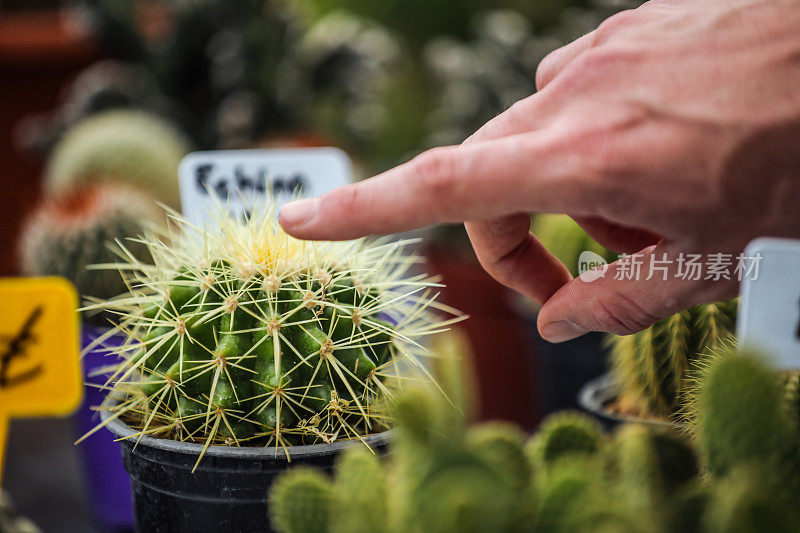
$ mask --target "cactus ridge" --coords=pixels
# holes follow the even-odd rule
[[[687,380],[702,361],[705,355],[715,350],[731,336],[735,328],[737,301],[731,301],[702,305],[675,314],[636,334],[625,336],[608,335],[606,343],[609,347],[613,373],[619,388],[619,406],[625,411],[634,410],[639,416],[673,417],[679,414],[682,398],[687,387]]]
[[[314,243],[295,240],[281,230],[274,218],[274,202],[244,222],[231,220],[222,205],[214,212],[218,226],[198,229],[173,213],[174,230],[167,236],[151,234],[143,238],[155,262],[151,266],[127,256],[129,263],[113,267],[127,272],[128,293],[85,309],[100,308],[118,316],[116,330],[128,340],[113,352],[122,359],[108,381],[114,393],[104,405],[145,434],[206,444],[287,446],[354,438],[384,429],[388,423],[383,405],[407,379],[428,379],[423,360],[428,354],[418,339],[446,329],[461,318],[455,311],[437,302],[436,282],[426,275],[408,273],[417,260],[402,251],[411,241],[363,241]],[[439,319],[434,311],[454,314],[452,319]]]

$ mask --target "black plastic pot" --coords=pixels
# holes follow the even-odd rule
[[[669,421],[628,416],[621,416],[609,411],[608,407],[617,398],[617,388],[612,374],[606,373],[586,383],[581,389],[578,395],[578,403],[580,407],[594,415],[606,429],[612,430],[623,423],[636,423],[660,427],[677,427],[674,423]]]
[[[303,465],[319,467],[330,472],[339,453],[347,447],[365,445],[360,441],[345,441],[332,443],[290,447],[291,463],[283,450],[270,447],[242,447],[210,446],[194,472],[192,471],[202,450],[202,445],[148,437],[137,438],[134,430],[118,420],[112,420],[106,425],[120,440],[124,465],[131,477],[136,528],[139,533],[218,532],[272,531],[268,516],[268,489],[276,477],[291,466]],[[391,432],[364,437],[365,442],[375,450],[384,451]],[[103,413],[104,422],[109,418],[109,413]]]

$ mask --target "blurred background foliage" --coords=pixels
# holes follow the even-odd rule
[[[535,71],[540,60],[550,51],[590,30],[612,13],[641,3],[633,0],[102,0],[74,0],[68,4],[71,19],[99,40],[108,58],[85,69],[64,92],[60,106],[51,113],[27,120],[22,137],[24,146],[45,153],[67,129],[93,113],[117,107],[142,108],[172,121],[201,149],[335,144],[351,152],[365,175],[383,170],[430,146],[459,143],[487,120],[535,91]]]

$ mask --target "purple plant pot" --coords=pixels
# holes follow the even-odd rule
[[[134,523],[130,478],[123,465],[119,445],[110,431],[102,429],[87,438],[78,447],[83,463],[91,509],[98,524],[107,530],[120,531],[133,531]],[[76,423],[76,430],[81,437],[101,422],[100,413],[91,409],[101,404],[107,392],[98,387],[105,384],[106,377],[102,375],[94,376],[95,371],[115,363],[113,356],[108,355],[108,347],[121,345],[124,340],[121,336],[114,336],[105,341],[103,346],[99,346],[84,355],[83,359],[84,379],[84,400],[75,417]],[[84,323],[82,329],[82,346],[86,347],[107,330]]]

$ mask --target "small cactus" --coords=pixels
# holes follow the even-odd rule
[[[707,510],[704,516],[704,531],[711,533],[751,533],[765,531],[777,533],[788,533],[797,531],[797,521],[800,517],[794,505],[782,494],[786,489],[773,485],[768,473],[760,469],[746,466],[737,466],[730,474],[720,481],[707,505]]]
[[[789,416],[779,375],[766,368],[754,355],[731,354],[720,358],[707,370],[697,402],[697,437],[711,474],[724,475],[737,465],[749,462],[756,462],[791,475],[800,483],[800,470],[798,463],[798,448],[796,420]]]
[[[331,511],[332,533],[380,533],[388,530],[388,491],[385,471],[378,457],[370,450],[360,447],[348,451],[340,457],[337,464],[333,496],[334,505]]]
[[[285,533],[325,533],[330,531],[329,524],[334,498],[330,479],[323,473],[307,468],[298,467],[293,470],[290,475],[280,477],[271,488],[270,497],[270,519],[272,524],[276,529]]]
[[[663,504],[699,475],[699,465],[693,450],[688,442],[673,430],[661,428],[653,429],[639,425],[625,425],[618,432],[611,447],[613,451],[611,460],[616,471],[618,487],[627,495],[625,504],[633,514],[654,516],[659,515],[659,521],[669,519],[668,508]]]
[[[104,407],[118,413],[143,433],[202,444],[287,446],[354,438],[385,429],[387,425],[383,405],[399,384],[398,373],[411,377],[416,368],[424,378],[424,349],[413,339],[440,331],[450,322],[437,319],[431,309],[439,307],[428,276],[406,274],[415,259],[403,254],[403,242],[306,243],[287,236],[275,221],[273,202],[244,222],[231,220],[220,204],[215,214],[218,225],[203,230],[174,215],[176,228],[166,245],[163,237],[152,235],[144,237],[155,265],[134,262],[126,266],[131,290],[122,296],[93,306],[119,315],[117,330],[129,340],[113,352],[123,360],[109,378],[119,402],[107,401]]]
[[[618,407],[622,412],[639,416],[667,418],[675,416],[680,409],[682,394],[687,385],[686,380],[705,355],[713,351],[733,334],[735,326],[737,302],[733,301],[702,305],[675,314],[636,334],[625,336],[609,335],[608,340],[611,350],[612,370],[619,390]]]
[[[418,488],[413,504],[417,510],[414,521],[406,530],[433,533],[504,531],[511,531],[514,523],[516,495],[510,486],[504,483],[488,469],[475,465],[459,465],[439,472],[427,479],[425,483]]]
[[[544,469],[562,457],[577,455],[593,455],[600,452],[605,443],[605,437],[599,424],[593,419],[579,412],[564,411],[549,416],[541,425],[539,430],[527,445],[527,452],[532,463],[538,469]]]
[[[516,491],[522,492],[528,490],[533,476],[533,471],[524,449],[525,441],[525,435],[519,428],[510,423],[498,422],[488,422],[470,428],[466,434],[466,448],[474,453],[490,467],[498,477],[502,479]]]
[[[607,488],[602,475],[603,465],[599,457],[575,455],[563,457],[551,464],[545,474],[537,478],[537,503],[535,531],[552,532],[573,530],[571,523],[581,521],[580,514],[588,502],[592,501],[594,494],[602,494]]]
[[[178,206],[179,200],[177,172],[180,160],[189,150],[187,143],[173,127],[154,115],[128,110],[113,110],[94,115],[70,128],[54,149],[47,166],[45,183],[48,192],[55,193],[100,180],[121,182],[142,189],[158,200],[174,207]]]
[[[120,253],[145,261],[150,258],[146,246],[133,240],[151,226],[155,226],[160,217],[152,199],[126,186],[98,183],[77,188],[44,200],[25,223],[21,238],[21,250],[22,270],[26,275],[37,276],[55,275],[65,277],[74,284],[80,295],[105,299],[118,295],[127,289],[120,272],[113,270],[87,270],[90,265],[116,262]]]

